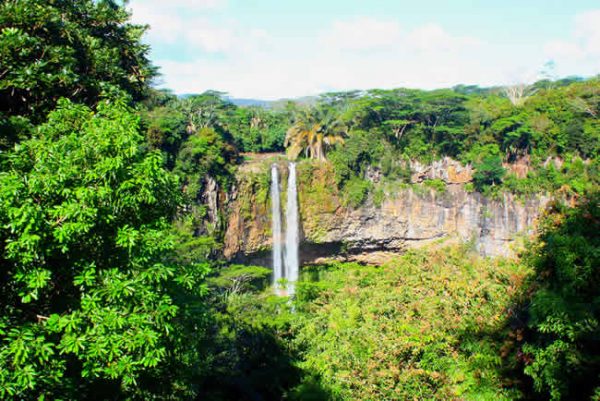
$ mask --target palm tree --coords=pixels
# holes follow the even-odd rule
[[[305,156],[314,159],[325,160],[325,148],[330,147],[338,143],[343,143],[346,132],[346,128],[340,121],[337,116],[320,108],[312,110],[305,109],[298,115],[295,123],[288,129],[284,144],[287,148],[288,156],[293,159],[297,158],[300,153],[304,150]]]

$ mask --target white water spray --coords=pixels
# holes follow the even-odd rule
[[[273,163],[271,170],[271,190],[272,212],[272,235],[273,245],[272,249],[273,271],[273,285],[276,289],[280,279],[284,277],[283,264],[283,247],[282,234],[281,211],[280,199],[279,182],[277,165]]]
[[[288,281],[288,295],[293,295],[295,291],[295,283],[298,279],[299,273],[299,238],[298,215],[298,210],[295,163],[291,162],[289,165],[289,170],[287,194],[286,215],[285,255],[285,277]]]

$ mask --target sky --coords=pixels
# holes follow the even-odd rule
[[[151,45],[151,59],[163,75],[157,80],[157,86],[170,89],[177,94],[200,93],[210,89],[228,93],[230,97],[272,100],[307,96],[332,91],[402,87],[432,89],[464,84],[487,86],[532,82],[543,77],[592,76],[600,74],[600,0],[130,0],[128,4],[134,22],[149,25],[144,41]]]

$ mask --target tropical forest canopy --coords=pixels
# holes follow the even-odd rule
[[[326,93],[309,103],[286,101],[270,107],[237,106],[217,90],[181,98],[151,85],[158,72],[148,59],[149,48],[140,41],[146,27],[132,24],[123,3],[111,0],[6,0],[0,4],[0,399],[30,400],[59,399],[253,400],[454,399],[594,400],[600,397],[600,214],[598,202],[600,131],[600,78],[571,78],[503,88],[456,87],[431,91],[403,89]],[[528,249],[520,258],[487,260],[471,253],[468,245],[407,252],[381,267],[336,263],[306,268],[294,300],[274,296],[268,285],[270,269],[228,263],[222,256],[225,209],[213,216],[205,193],[212,186],[227,194],[234,186],[237,166],[251,153],[285,152],[292,158],[316,159],[315,163],[332,163],[337,185],[356,208],[378,192],[366,173],[379,170],[386,185],[410,185],[411,162],[428,163],[448,156],[477,170],[468,189],[493,197],[505,190],[524,196],[542,192],[557,194]],[[526,176],[516,176],[506,166],[520,163],[529,166]]]

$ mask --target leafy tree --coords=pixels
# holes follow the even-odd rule
[[[290,124],[290,117],[288,113],[284,111],[270,110],[260,107],[237,107],[234,112],[229,115],[227,124],[236,144],[241,151],[259,152],[268,151],[280,151],[284,149],[284,142],[287,129]]]
[[[523,114],[513,115],[504,118],[500,118],[493,122],[490,128],[499,143],[504,151],[507,159],[513,161],[529,153],[534,142],[534,134],[527,121],[527,116]]]
[[[501,158],[498,156],[486,156],[481,163],[475,165],[476,171],[473,176],[473,181],[476,188],[481,192],[487,186],[500,184],[506,170],[503,168]]]
[[[142,125],[145,129],[146,133],[146,140],[150,149],[158,149],[162,151],[166,158],[168,169],[174,168],[176,158],[182,145],[188,136],[186,118],[182,111],[177,107],[178,103],[174,101],[162,106],[156,107],[141,113],[142,121]]]
[[[356,130],[351,132],[344,144],[344,146],[334,150],[330,153],[329,158],[335,168],[336,180],[339,186],[343,186],[345,182],[354,176],[358,176],[362,177],[368,167],[380,159],[382,153],[381,142],[374,139],[372,135],[364,131]]]
[[[8,146],[32,130],[17,117],[26,118],[35,124],[40,123],[61,97],[67,97],[73,101],[93,105],[99,101],[101,93],[124,89],[134,101],[145,97],[148,83],[156,72],[147,59],[148,47],[139,41],[146,27],[128,23],[129,15],[123,5],[113,0],[70,0],[49,2],[44,0],[10,0],[0,2],[0,124],[3,128],[4,146]]]
[[[206,266],[184,268],[169,262],[174,243],[167,230],[180,200],[178,184],[174,176],[163,169],[160,153],[143,153],[143,138],[138,132],[138,119],[125,105],[125,101],[101,102],[96,113],[83,106],[60,100],[58,110],[50,114],[48,122],[38,129],[38,138],[25,141],[8,158],[8,168],[0,174],[0,266],[0,394],[0,398],[23,399],[68,399],[113,398],[121,392],[129,395],[158,392],[177,394],[186,376],[183,372],[197,370],[198,360],[185,355],[185,350],[194,349],[193,341],[183,339],[187,333],[198,332],[199,324],[191,332],[188,309],[202,305],[194,301],[204,290],[199,280],[206,271]],[[162,383],[157,388],[146,383]]]
[[[535,390],[552,400],[583,399],[595,400],[600,392],[599,380],[600,370],[600,350],[598,342],[600,337],[600,242],[600,220],[599,195],[596,191],[575,208],[569,208],[557,203],[552,211],[544,217],[539,239],[528,255],[528,259],[537,272],[532,290],[533,294],[528,311],[530,318],[528,324],[530,331],[526,342],[522,349],[526,363],[524,371],[533,379]]]
[[[175,224],[179,245],[179,259],[188,263],[194,261],[193,256],[200,257],[195,260],[204,260],[214,253],[219,247],[219,239],[222,220],[219,208],[219,193],[228,189],[233,180],[233,167],[237,160],[237,151],[232,145],[224,140],[221,135],[211,128],[204,128],[189,137],[182,145],[177,157],[174,171],[181,177],[185,208],[178,215]],[[213,196],[212,205],[207,196]],[[212,190],[213,194],[207,194],[207,189]]]
[[[413,250],[380,266],[362,266],[356,263],[334,263],[328,266],[308,267],[303,280],[297,286],[297,297],[294,304],[298,318],[292,320],[293,344],[299,349],[301,358],[296,364],[305,371],[306,377],[317,377],[322,387],[330,391],[331,396],[323,399],[348,400],[411,400],[415,399],[442,400],[516,400],[520,394],[504,382],[500,353],[501,344],[487,334],[502,330],[506,307],[510,307],[516,284],[526,276],[527,268],[502,260],[487,260],[470,256],[464,246],[427,251]]]
[[[181,101],[181,108],[187,119],[187,126],[188,134],[193,134],[201,129],[210,128],[220,131],[222,133],[226,133],[227,129],[225,118],[225,113],[234,108],[233,104],[223,99],[225,93],[216,91],[207,91],[200,95],[194,95],[186,98]]]
[[[224,186],[230,178],[232,164],[236,159],[237,155],[236,150],[232,145],[228,143],[212,128],[204,128],[191,135],[188,139],[182,146],[177,158],[175,170],[183,179],[184,192],[193,197],[197,195],[202,187],[201,181],[208,176],[218,179]]]

